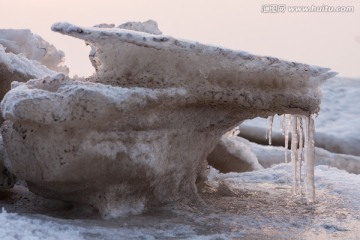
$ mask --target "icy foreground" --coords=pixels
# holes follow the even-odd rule
[[[200,212],[190,208],[186,209],[163,208],[150,210],[147,214],[105,221],[97,218],[90,214],[78,215],[75,208],[71,210],[66,206],[62,206],[52,200],[46,200],[27,192],[20,187],[16,187],[12,196],[0,202],[8,212],[0,212],[0,239],[7,239],[95,239],[224,239],[347,239],[357,239],[360,234],[360,193],[358,189],[360,182],[360,176],[324,166],[317,166],[315,170],[318,203],[311,205],[305,205],[304,200],[292,196],[290,192],[290,184],[285,184],[291,175],[291,167],[283,164],[269,169],[246,173],[240,173],[219,174],[213,168],[210,173],[208,181],[200,189],[199,193],[207,203],[209,207]]]
[[[218,142],[222,135],[246,119],[285,113],[308,116],[319,111],[321,95],[319,87],[322,81],[335,75],[328,69],[235,51],[172,38],[159,33],[152,23],[146,34],[136,25],[135,30],[112,28],[106,25],[90,28],[84,28],[66,23],[59,23],[52,26],[54,31],[82,39],[93,48],[89,56],[97,72],[85,81],[72,80],[60,73],[16,85],[5,97],[1,105],[3,117],[8,121],[3,127],[4,142],[7,152],[6,164],[15,175],[26,180],[31,191],[46,197],[94,205],[105,218],[141,213],[148,206],[176,202],[199,205],[202,201],[199,197],[195,183],[206,178],[206,158]]]

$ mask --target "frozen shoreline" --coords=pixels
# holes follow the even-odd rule
[[[360,192],[356,190],[360,184],[360,176],[325,166],[317,166],[315,172],[317,192],[317,202],[313,205],[306,205],[305,200],[291,195],[291,185],[285,183],[287,178],[291,178],[291,165],[282,164],[271,168],[253,172],[218,174],[213,168],[209,175],[211,179],[200,188],[201,195],[208,205],[206,209],[184,208],[177,206],[169,206],[159,209],[150,211],[142,215],[110,220],[101,220],[97,214],[89,212],[80,214],[75,208],[71,210],[66,206],[57,201],[46,200],[18,188],[18,196],[13,195],[11,199],[2,199],[1,203],[7,211],[0,214],[0,238],[5,239],[101,239],[209,239],[226,239],[236,237],[251,239],[277,239],[281,236],[285,238],[312,239],[326,238],[355,239],[360,233],[360,205]],[[218,188],[220,181],[222,186]]]

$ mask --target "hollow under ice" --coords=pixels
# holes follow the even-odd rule
[[[90,204],[98,208],[104,217],[114,217],[142,212],[147,206],[174,202],[201,203],[197,193],[196,182],[202,180],[206,173],[206,158],[218,142],[222,135],[244,120],[259,116],[263,117],[286,113],[298,116],[308,116],[319,111],[321,96],[320,85],[322,81],[334,75],[329,69],[254,55],[248,53],[177,39],[162,34],[153,23],[146,23],[142,29],[137,23],[133,31],[130,24],[121,25],[117,28],[105,24],[87,28],[65,23],[57,23],[52,26],[53,31],[81,39],[92,47],[90,58],[97,71],[85,80],[73,80],[61,73],[17,84],[6,95],[1,104],[2,115],[6,120],[2,132],[7,155],[6,166],[17,176],[27,181],[30,190],[45,197]],[[312,142],[307,141],[304,148],[310,150]],[[312,118],[308,117],[310,123],[305,126],[311,126]],[[304,139],[311,139],[311,132]],[[306,157],[312,154],[306,151]]]

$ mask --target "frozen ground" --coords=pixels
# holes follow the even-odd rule
[[[0,215],[0,239],[230,239],[356,239],[360,234],[360,176],[325,166],[316,166],[317,203],[313,205],[306,205],[304,199],[292,196],[290,190],[291,166],[282,164],[275,167],[254,172],[221,174],[217,173],[215,169],[211,169],[208,182],[199,187],[201,194],[207,205],[203,209],[189,207],[185,210],[180,206],[167,206],[162,209],[150,210],[147,214],[114,220],[101,220],[98,215],[90,210],[80,210],[73,206],[57,201],[43,199],[30,193],[23,187],[18,185],[15,189],[1,196],[2,213]]]

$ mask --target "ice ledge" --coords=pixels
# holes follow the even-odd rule
[[[178,39],[165,35],[156,35],[144,32],[130,30],[128,29],[114,28],[82,27],[64,22],[52,24],[51,30],[90,42],[96,45],[105,39],[109,43],[115,40],[140,46],[158,49],[167,49],[193,52],[197,54],[205,53],[209,54],[213,53],[231,58],[241,58],[250,61],[260,61],[272,68],[282,68],[288,72],[295,71],[294,73],[303,74],[314,79],[323,80],[334,76],[338,73],[333,72],[329,72],[330,69],[307,64],[285,61],[272,57],[254,55],[243,51],[237,51],[217,46],[207,45],[192,41]]]

